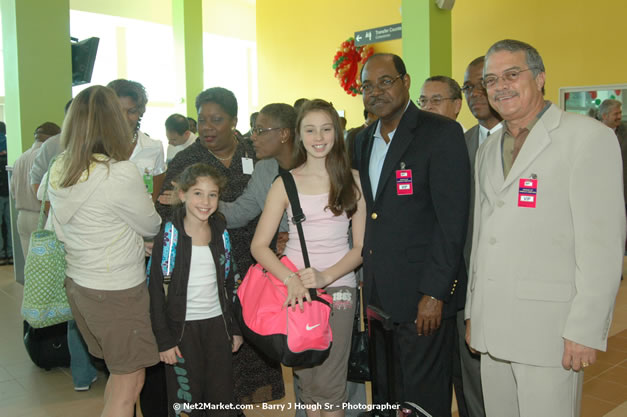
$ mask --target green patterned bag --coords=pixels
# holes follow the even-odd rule
[[[44,208],[47,197],[50,169],[49,169],[44,191],[37,230],[32,233],[30,240],[29,250],[26,258],[24,270],[24,289],[21,313],[24,319],[34,328],[47,327],[73,319],[67,298],[64,286],[66,264],[64,244],[58,240],[54,230],[44,230]],[[50,168],[55,160],[50,163]],[[52,206],[50,212],[52,216]]]

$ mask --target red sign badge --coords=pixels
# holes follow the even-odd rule
[[[518,206],[519,207],[536,208],[537,200],[538,179],[529,179],[521,178],[519,181]]]
[[[413,193],[412,173],[411,169],[404,169],[400,170],[396,170],[396,177],[397,195],[412,195]]]

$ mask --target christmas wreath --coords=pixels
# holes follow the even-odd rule
[[[370,46],[355,46],[354,38],[350,37],[340,45],[333,61],[333,68],[335,71],[335,77],[339,79],[341,86],[347,94],[354,96],[361,94],[360,89],[360,74],[361,68],[368,58],[374,53],[374,49]]]

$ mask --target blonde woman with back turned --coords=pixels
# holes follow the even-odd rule
[[[93,86],[83,91],[74,99],[63,125],[61,141],[65,150],[50,167],[48,192],[51,208],[49,219],[53,224],[58,237],[65,244],[67,265],[65,286],[74,317],[91,354],[104,360],[111,374],[105,390],[102,416],[121,417],[132,416],[136,400],[144,382],[145,368],[159,362],[158,349],[151,328],[148,293],[145,279],[143,237],[153,237],[159,230],[161,220],[145,190],[143,181],[134,164],[128,161],[131,151],[130,131],[116,95],[111,89],[101,86]],[[38,197],[42,200],[45,187],[39,188]]]

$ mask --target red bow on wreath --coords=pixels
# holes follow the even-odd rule
[[[360,46],[356,48],[354,38],[350,37],[347,41],[343,42],[335,55],[333,63],[333,68],[335,71],[335,77],[339,79],[340,84],[347,94],[354,96],[361,94],[360,89],[360,74],[361,68],[370,56],[374,53],[374,49],[370,46]]]

